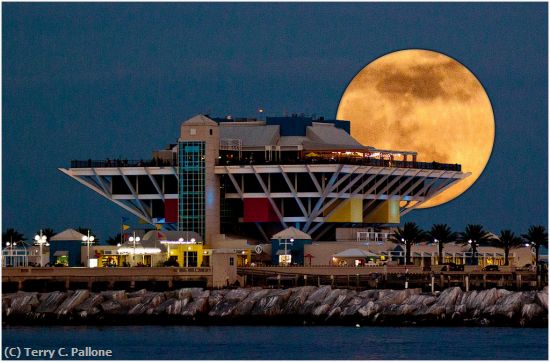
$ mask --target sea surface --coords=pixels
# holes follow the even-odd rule
[[[333,360],[340,359],[411,359],[415,360],[438,359],[471,359],[482,360],[531,359],[548,360],[548,329],[473,327],[402,327],[280,326],[91,326],[12,327],[5,326],[2,330],[2,356],[5,360],[7,348],[18,347],[24,354],[26,350],[51,349],[69,352],[74,347],[83,350],[87,347],[112,350],[113,359],[272,359],[292,360],[297,359]],[[84,359],[75,355],[73,359]],[[29,355],[24,359],[33,359]]]

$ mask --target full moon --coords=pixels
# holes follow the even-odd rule
[[[494,117],[490,101],[481,83],[467,68],[457,61],[438,52],[415,49],[410,49],[391,53],[376,59],[361,70],[352,80],[342,95],[337,112],[337,119],[350,120],[352,136],[363,144],[382,149],[417,151],[417,161],[462,164],[462,172],[471,172],[471,175],[419,206],[425,208],[436,206],[454,199],[466,191],[482,173],[490,157],[494,141]]]

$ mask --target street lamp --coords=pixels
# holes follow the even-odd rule
[[[87,243],[87,266],[90,267],[90,243],[92,243],[95,239],[96,238],[92,235],[90,235],[90,230],[88,230],[87,235],[82,237],[82,241]]]
[[[40,254],[40,265],[42,268],[43,264],[43,245],[46,244],[46,246],[50,244],[47,244],[47,238],[44,234],[43,236],[42,228],[40,231],[40,235],[36,234],[34,238],[36,242],[39,246]]]
[[[136,250],[135,252],[136,247],[136,243],[139,243],[141,239],[140,238],[138,235],[137,237],[134,230],[133,235],[134,236],[130,236],[129,239],[130,242],[133,243],[133,247],[134,251],[133,253],[133,257],[134,267],[135,265],[135,258]]]

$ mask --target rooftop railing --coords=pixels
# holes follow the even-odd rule
[[[433,170],[461,171],[461,164],[450,164],[434,162],[424,162],[408,161],[384,160],[368,158],[341,158],[337,159],[315,158],[291,159],[276,161],[250,159],[246,158],[238,159],[227,159],[223,158],[217,160],[216,165],[275,165],[279,164],[283,165],[298,164],[344,164],[370,166],[402,168],[409,168]],[[75,160],[71,161],[71,168],[98,168],[121,167],[155,167],[176,166],[176,162],[159,159],[147,160],[120,160],[122,159],[90,160]]]
[[[118,159],[94,160],[88,159],[90,160],[71,160],[71,168],[98,168],[121,167],[138,167],[171,166],[175,166],[177,163],[161,159],[145,160],[136,160]]]
[[[283,165],[296,164],[345,164],[369,166],[405,168],[410,168],[434,170],[457,171],[461,171],[461,164],[450,164],[434,162],[399,161],[397,161],[366,158],[342,158],[336,159],[314,158],[305,158],[303,159],[292,159],[275,161],[248,159],[219,159],[217,165],[275,165],[279,164]]]

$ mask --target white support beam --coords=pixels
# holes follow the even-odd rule
[[[155,188],[157,192],[161,197],[162,200],[165,201],[165,197],[164,194],[156,181],[149,171],[148,167],[145,167],[145,170]]]
[[[227,167],[226,165],[225,168],[230,179],[238,194],[241,199],[243,198],[243,192],[240,187],[233,175]]]
[[[321,196],[317,202],[312,212],[304,226],[302,231],[307,233],[314,218],[318,216],[322,205],[323,205],[327,195],[333,191],[333,187],[341,170],[344,165],[339,165],[336,171],[332,175],[323,191]]]
[[[414,175],[406,177],[406,181],[405,181],[390,194],[386,195],[388,196],[388,200],[399,193],[402,188],[420,172],[420,170]],[[396,178],[385,186],[378,194],[378,195],[382,195],[392,186],[400,179]],[[363,213],[365,213],[368,208],[377,200],[373,199],[366,204],[363,209]]]
[[[103,197],[116,204],[137,217],[146,220],[147,216],[145,215],[132,205],[127,205],[119,200],[113,199],[110,195],[106,193],[91,182],[87,181],[80,176],[76,176],[72,174],[70,170],[59,168],[59,170],[68,176],[94,191]]]
[[[266,186],[261,177],[258,173],[255,172],[255,175],[259,183],[267,197],[282,225],[286,230],[287,226],[287,225],[283,218],[283,216],[275,202],[269,193]],[[252,166],[252,170],[256,171],[254,166]]]
[[[299,197],[298,198],[297,193],[292,184],[287,174],[286,174],[281,166],[279,166],[281,173],[291,192],[295,200],[298,205],[304,216],[304,217],[308,217],[308,213]]]
[[[104,183],[100,176],[99,176],[95,170],[95,168],[92,168],[92,170],[94,174],[96,179],[97,179],[98,183],[104,191],[107,194],[112,196],[112,194],[111,192]]]
[[[145,220],[151,224],[153,224],[152,220],[145,208],[145,207],[142,202],[137,195],[137,193],[126,175],[122,172],[121,168],[118,168],[120,174],[123,178],[127,186],[130,190],[136,201],[139,207],[143,212],[144,215],[147,215],[145,219],[143,220]]]
[[[319,183],[314,174],[311,170],[309,166],[309,165],[306,164],[305,167],[317,190],[320,193],[322,193],[322,189]]]
[[[463,179],[459,179],[447,178],[437,189],[430,193],[429,197],[425,197],[425,199],[416,203],[410,207],[400,213],[402,215],[406,214],[424,203],[453,185],[461,181]]]

